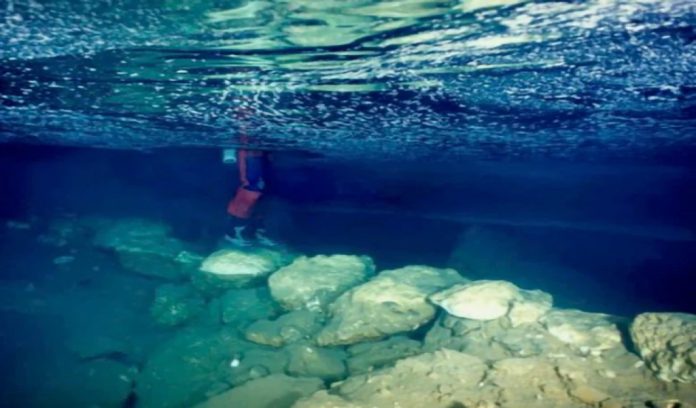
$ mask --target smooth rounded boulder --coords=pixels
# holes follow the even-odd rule
[[[241,286],[266,277],[279,268],[287,264],[290,260],[288,254],[281,252],[263,248],[248,249],[250,250],[232,249],[222,249],[213,253],[203,260],[199,270],[209,278],[214,278],[221,281],[234,284],[230,286]]]
[[[450,316],[474,320],[485,321],[507,317],[513,327],[535,323],[551,309],[553,300],[550,294],[537,290],[524,290],[509,282],[500,280],[496,281],[486,280],[479,280],[453,286],[430,296],[430,301],[446,310]]]
[[[505,316],[510,309],[512,302],[519,294],[518,287],[506,281],[476,281],[470,283],[454,286],[431,296],[430,300],[444,309],[453,316],[477,320],[492,320]]]
[[[271,275],[268,281],[272,297],[285,308],[289,310],[305,309],[314,310],[319,310],[323,309],[345,291],[365,281],[374,273],[375,267],[371,258],[364,256],[338,255],[326,256],[321,255],[312,257],[300,257],[294,260],[293,263],[280,269]]]
[[[423,266],[410,266],[404,268],[383,272],[371,280],[346,292],[330,305],[329,310],[331,317],[329,323],[316,337],[319,345],[346,345],[365,341],[382,339],[391,335],[415,330],[435,317],[436,308],[427,301],[427,296],[436,291],[465,280],[455,270],[434,268]]]

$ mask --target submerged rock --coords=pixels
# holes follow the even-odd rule
[[[445,287],[451,286],[465,280],[453,269],[440,269],[421,266],[410,266],[404,268],[383,272],[371,280],[344,293],[329,307],[331,318],[328,324],[318,335],[317,342],[321,345],[344,345],[357,343],[362,341],[377,340],[390,335],[414,330],[431,320],[435,314],[435,309],[427,300],[427,296]]]
[[[408,358],[398,361],[394,367],[367,374],[351,377],[332,388],[332,393],[341,397],[342,401],[336,400],[338,407],[351,406],[343,404],[352,403],[358,406],[381,407],[439,407],[476,406],[477,401],[466,395],[470,389],[475,388],[483,378],[487,367],[485,363],[476,357],[449,350],[442,350],[435,353],[430,353]],[[296,408],[312,408],[322,406],[313,402],[313,397],[296,404]],[[318,394],[319,401],[325,400],[324,394]]]
[[[319,313],[305,310],[299,310],[282,315],[275,320],[260,320],[253,323],[245,330],[245,337],[250,341],[260,344],[276,347],[280,347],[284,345],[310,339],[316,333],[321,329],[323,318]]]
[[[346,354],[343,350],[337,349],[328,349],[314,346],[307,344],[295,344],[287,347],[290,358],[287,368],[287,373],[294,376],[311,377],[318,377],[327,380],[334,381],[345,377],[347,371],[345,363]]]
[[[286,253],[263,248],[254,248],[249,250],[231,249],[225,249],[219,250],[208,256],[202,263],[199,270],[209,278],[213,278],[219,282],[222,287],[226,282],[233,287],[242,286],[264,278],[279,268],[291,261],[290,256]]]
[[[575,311],[561,311],[550,312],[547,317],[538,322],[514,326],[509,318],[482,321],[460,318],[446,314],[441,315],[426,334],[424,341],[424,349],[430,351],[447,348],[478,356],[489,361],[515,357],[549,356],[581,358],[607,358],[618,353],[629,353],[622,344],[618,330],[606,315],[600,315]]]
[[[645,313],[636,317],[630,327],[631,337],[643,360],[654,373],[661,379],[665,381],[676,381],[690,383],[696,383],[696,315],[680,313]]]
[[[261,378],[273,374],[280,374],[284,373],[289,361],[289,355],[285,349],[273,349],[255,348],[235,355],[229,362],[229,369],[225,381],[236,387],[251,380]]]
[[[375,266],[372,260],[365,256],[336,255],[328,256],[319,255],[311,258],[305,257],[298,258],[291,264],[280,269],[271,275],[269,279],[269,285],[273,298],[286,309],[292,310],[304,308],[312,310],[318,310],[323,309],[345,291],[363,282],[374,273]]]
[[[457,285],[435,294],[429,297],[432,302],[440,306],[453,316],[475,320],[492,320],[508,316],[513,326],[535,322],[551,309],[553,299],[550,295],[540,291],[530,291],[522,290],[510,282],[504,281],[491,281],[483,280]]]
[[[508,312],[512,302],[518,295],[518,287],[506,281],[476,281],[467,284],[457,285],[432,295],[429,300],[443,308],[451,315],[476,320],[492,320],[505,316]]]
[[[188,276],[197,266],[201,258],[188,251],[186,246],[182,241],[171,236],[171,228],[165,224],[147,220],[137,219],[125,219],[111,222],[103,226],[96,234],[92,243],[97,247],[115,252],[122,266],[127,269],[147,276],[173,280],[181,280]]]
[[[550,312],[542,319],[542,323],[549,333],[561,341],[567,344],[582,354],[601,355],[604,351],[619,347],[623,347],[620,332],[609,315],[597,313],[590,313],[577,310],[562,310],[558,309]]]
[[[236,324],[245,323],[257,320],[271,318],[277,313],[277,309],[270,296],[269,290],[265,287],[260,288],[240,289],[234,289],[226,291],[219,299],[220,303],[220,320],[226,324]]]
[[[442,348],[451,349],[474,355],[489,361],[512,357],[525,357],[552,354],[562,354],[567,352],[567,346],[552,336],[539,324],[530,324],[513,327],[508,319],[498,319],[486,321],[481,321],[455,317],[447,314],[442,314],[425,336],[423,349],[427,351],[435,351]]]
[[[387,270],[380,272],[377,278],[390,278],[417,288],[423,293],[431,294],[448,287],[469,281],[459,274],[456,270],[448,268],[437,268],[420,265],[413,265],[391,270]]]
[[[422,351],[420,342],[403,336],[395,336],[386,340],[377,342],[367,342],[354,345],[348,348],[349,357],[347,363],[349,371],[353,375],[360,374],[389,365],[402,358],[416,355]]]
[[[323,380],[316,378],[295,378],[280,374],[276,374],[259,379],[251,381],[243,385],[217,395],[196,406],[196,408],[230,408],[234,407],[255,408],[290,408],[298,399],[311,394],[323,388]]]
[[[158,287],[155,294],[155,299],[150,309],[151,316],[159,324],[165,326],[176,326],[188,322],[200,314],[205,308],[205,302],[203,298],[198,295],[190,285],[170,284],[166,284]]]
[[[307,398],[301,399],[293,405],[293,408],[365,408],[365,405],[352,403],[341,397],[325,390],[320,390]]]
[[[116,221],[103,218],[92,217],[88,216],[84,217],[79,217],[72,215],[64,215],[51,220],[45,231],[36,238],[39,243],[58,247],[64,247],[68,245],[71,247],[78,247],[89,243],[92,236],[95,232],[103,229],[108,225],[112,224]]]
[[[510,310],[507,316],[513,327],[515,327],[526,324],[532,324],[537,322],[551,310],[553,302],[553,297],[549,294],[539,290],[524,290],[520,289],[518,296],[513,302]]]
[[[240,338],[233,330],[227,329],[220,330],[212,329],[200,329],[184,330],[158,348],[148,358],[141,372],[136,379],[136,393],[139,407],[147,408],[182,407],[192,406],[203,400],[212,393],[220,392],[230,386],[226,381],[231,371],[230,362],[235,358],[258,347]]]
[[[576,355],[550,357],[546,355],[505,358],[489,361],[471,354],[444,349],[399,360],[394,366],[349,378],[332,386],[331,393],[319,392],[308,398],[298,401],[294,408],[413,407],[445,408],[460,407],[526,407],[557,408],[614,407],[635,408],[647,406],[683,406],[693,399],[695,389],[676,386],[668,388],[662,383],[645,375],[646,370],[636,366],[637,357],[626,352],[617,354],[608,360],[588,358]],[[673,405],[660,405],[658,403],[672,400]]]

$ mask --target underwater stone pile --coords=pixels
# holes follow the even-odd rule
[[[148,352],[133,379],[133,396],[137,407],[264,407],[268,408],[411,407],[687,407],[696,400],[695,316],[682,314],[643,314],[631,323],[631,338],[641,356],[628,350],[620,329],[630,322],[610,315],[553,308],[552,295],[536,290],[524,290],[507,281],[470,280],[453,270],[414,265],[380,272],[368,256],[336,255],[306,257],[286,250],[225,248],[206,255],[173,236],[167,225],[147,220],[102,220],[88,223],[94,231],[92,244],[115,255],[125,270],[162,281],[154,293],[150,312],[155,323],[165,330],[173,330],[167,340]]]

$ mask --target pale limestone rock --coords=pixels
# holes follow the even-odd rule
[[[286,348],[289,355],[289,362],[287,368],[287,373],[294,376],[311,377],[316,377],[332,381],[343,379],[346,375],[346,363],[345,365],[346,354],[343,350],[322,348],[307,344],[293,344]]]
[[[665,381],[676,381],[688,383],[696,383],[696,315],[680,313],[645,313],[636,317],[630,328],[631,337],[643,360],[652,371],[661,379]]]
[[[295,259],[293,263],[280,269],[271,275],[269,279],[269,285],[273,298],[286,309],[292,310],[304,308],[312,310],[319,310],[323,309],[345,291],[365,281],[374,273],[374,262],[367,256],[335,255],[328,256],[320,255],[312,257],[302,257]]]
[[[330,394],[325,390],[320,390],[308,397],[298,400],[291,408],[366,408],[365,405],[350,402],[336,395]]]
[[[520,289],[512,283],[505,281],[497,281],[481,280],[453,286],[430,296],[430,301],[440,306],[453,316],[484,321],[497,319],[507,316],[513,327],[537,322],[552,306],[552,296],[539,290],[530,291]]]
[[[559,309],[548,312],[541,322],[551,335],[583,354],[600,355],[605,351],[613,348],[622,347],[621,336],[617,327],[612,321],[611,316],[604,314],[583,312],[578,310],[564,310]]]
[[[265,319],[254,322],[245,330],[245,335],[246,339],[255,343],[277,347],[308,339],[320,330],[323,318],[319,313],[306,310],[299,310],[283,314],[275,320],[269,320]]]
[[[331,396],[322,391],[297,403],[296,408],[343,408],[347,407],[394,408],[508,407],[558,408],[613,407],[637,408],[641,406],[670,407],[689,407],[696,389],[677,384],[667,387],[657,379],[645,375],[646,371],[635,367],[636,357],[626,352],[618,352],[604,358],[589,358],[577,355],[541,355],[534,357],[504,358],[486,363],[480,357],[445,349],[400,360],[392,367],[349,378],[332,386]],[[610,367],[616,370],[616,376],[609,380],[600,373]],[[517,330],[524,330],[530,326],[519,326]],[[664,403],[671,400],[671,406]]]
[[[196,405],[196,408],[230,408],[234,407],[255,408],[290,408],[298,399],[311,394],[323,388],[323,381],[317,378],[295,378],[280,374],[275,374],[263,378],[251,381],[215,396],[200,404]]]
[[[485,375],[486,364],[476,357],[449,350],[443,350],[433,353],[428,353],[397,361],[394,367],[348,378],[332,387],[332,394],[339,398],[328,398],[323,392],[300,402],[297,407],[309,408],[326,407],[376,407],[380,408],[393,407],[416,408],[416,407],[443,408],[459,406],[475,406],[479,401],[478,396],[471,396],[471,390],[476,388]]]
[[[551,295],[539,290],[524,290],[520,289],[518,297],[513,302],[510,310],[507,316],[513,327],[515,327],[526,324],[531,324],[535,323],[552,309],[553,299]]]
[[[206,274],[212,275],[221,280],[236,282],[240,284],[248,283],[265,277],[284,265],[288,262],[288,258],[287,254],[269,249],[256,248],[251,250],[229,249],[225,249],[219,250],[208,256],[202,263],[200,267],[200,271]]]
[[[543,356],[549,354],[561,354],[567,352],[567,346],[550,334],[539,324],[527,324],[513,327],[508,319],[498,319],[486,321],[480,321],[455,317],[444,313],[430,329],[424,338],[424,350],[433,351],[442,348],[447,348],[459,351],[492,361],[512,357],[520,357]]]
[[[365,373],[373,369],[378,369],[389,365],[402,358],[409,357],[421,352],[421,342],[402,336],[395,336],[386,340],[377,342],[367,342],[354,345],[348,348],[349,357],[347,363],[349,371],[352,375]]]
[[[371,281],[345,293],[332,304],[330,309],[332,317],[327,326],[319,333],[317,340],[320,345],[336,345],[351,344],[363,341],[379,339],[386,335],[414,330],[431,319],[435,314],[435,308],[426,301],[422,292],[416,287],[387,278],[382,278]]]
[[[448,287],[469,281],[462,277],[456,270],[449,268],[436,268],[420,265],[411,265],[406,267],[390,270],[386,270],[379,273],[378,278],[391,278],[405,284],[416,287],[423,293],[431,294]]]
[[[454,286],[430,296],[430,300],[444,309],[453,316],[477,320],[490,320],[497,319],[506,315],[510,309],[512,303],[519,295],[519,289],[514,285],[505,281],[476,281],[465,284]]]
[[[411,266],[405,268],[384,272],[371,280],[344,293],[329,308],[331,316],[329,323],[318,335],[317,342],[321,345],[343,345],[384,338],[389,335],[414,330],[432,319],[435,314],[435,308],[427,302],[427,296],[437,290],[460,282],[464,279],[451,269],[439,269],[420,266]]]
[[[543,357],[531,357],[529,358],[507,358],[494,363],[492,369],[488,371],[486,378],[486,384],[494,384],[499,391],[499,400],[509,402],[503,405],[514,407],[576,407],[580,404],[573,404],[567,396],[565,385],[555,372],[554,362]]]

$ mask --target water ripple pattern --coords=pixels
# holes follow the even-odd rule
[[[214,0],[4,0],[0,6],[0,140],[23,140],[45,143],[132,148],[168,146],[255,146],[272,149],[298,149],[345,156],[406,157],[621,157],[638,158],[689,151],[696,145],[696,2],[684,0],[598,0],[576,1],[475,0],[322,0],[228,1]]]

